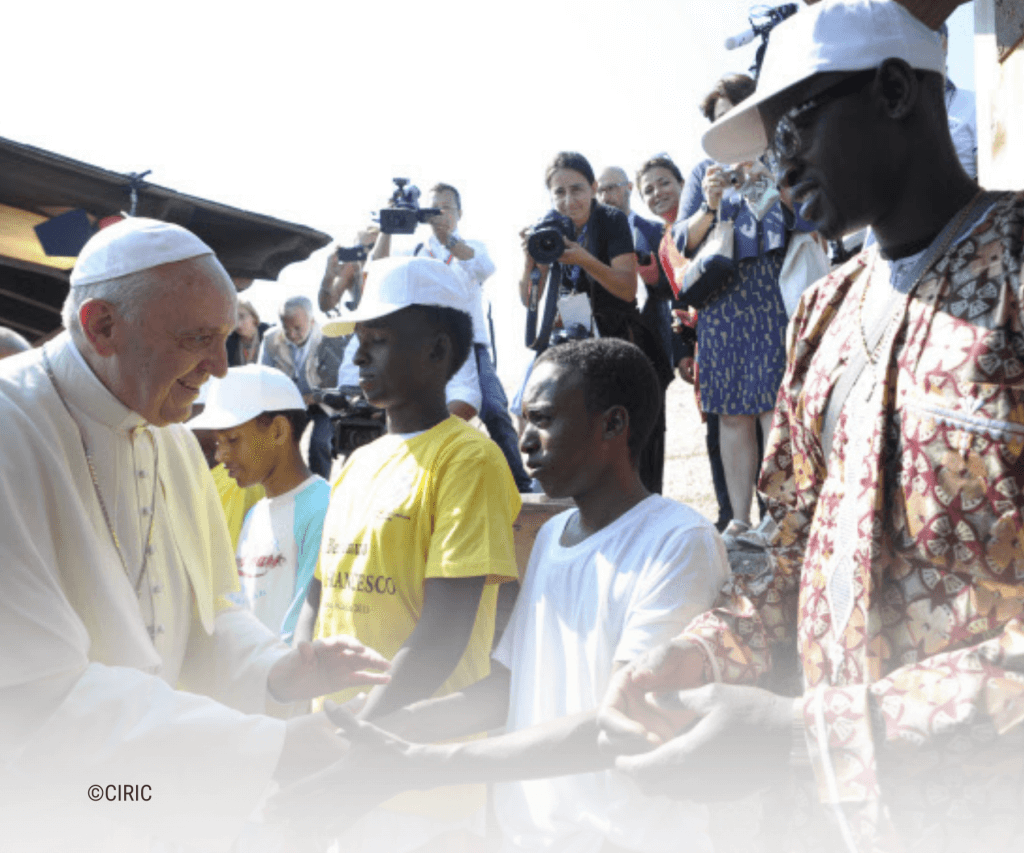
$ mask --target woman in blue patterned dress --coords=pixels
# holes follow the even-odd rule
[[[685,233],[687,254],[695,253],[717,218],[734,220],[736,276],[729,288],[698,311],[697,356],[702,410],[719,415],[721,452],[733,517],[723,536],[730,547],[749,529],[752,500],[760,461],[757,442],[757,421],[766,437],[769,431],[777,393],[784,372],[787,317],[779,286],[779,278],[791,229],[813,230],[778,201],[759,221],[739,193],[729,187],[729,167],[706,160],[696,166],[685,184],[674,231],[680,244]],[[713,122],[754,91],[754,81],[745,75],[728,75],[718,82],[702,103],[701,110]]]

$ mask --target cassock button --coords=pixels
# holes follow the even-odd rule
[[[165,631],[164,626],[162,625],[158,625],[155,627],[154,634],[157,635],[162,635]]]
[[[151,588],[152,594],[160,594],[162,591],[162,585],[159,583],[154,583]]]
[[[151,512],[150,507],[146,506],[143,506],[140,511],[142,516],[149,516],[150,512]]]
[[[146,478],[149,474],[144,470],[140,470],[136,473],[140,479]]]
[[[147,556],[151,556],[155,553],[155,549],[153,545],[148,545],[146,548],[145,553]]]

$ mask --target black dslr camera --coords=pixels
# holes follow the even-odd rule
[[[379,216],[380,232],[387,234],[413,234],[418,224],[427,222],[442,212],[438,208],[419,208],[420,189],[410,184],[408,178],[392,178],[396,188],[391,198],[392,206],[381,210]]]
[[[570,240],[575,240],[575,231],[572,221],[567,217],[552,209],[534,226],[530,230],[527,240],[527,248],[529,253],[538,264],[547,265],[556,261],[563,253],[565,249],[565,243],[563,237]]]

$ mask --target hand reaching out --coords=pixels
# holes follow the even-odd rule
[[[672,641],[649,652],[618,671],[613,677],[598,713],[598,722],[600,727],[599,744],[604,751],[616,754],[632,754],[646,751],[670,741],[696,718],[689,709],[667,707],[657,696],[700,686],[706,682],[704,674],[705,657],[702,651],[687,641]]]
[[[358,685],[387,683],[390,677],[385,671],[390,668],[390,663],[376,651],[365,646],[351,637],[341,635],[311,642],[302,641],[273,665],[268,678],[268,687],[274,699],[283,703],[310,699]]]
[[[788,774],[788,761],[792,735],[792,700],[759,688],[724,684],[711,684],[697,689],[678,692],[667,703],[698,721],[691,729],[651,751],[638,755],[623,755],[616,758],[616,769],[631,777],[645,792],[701,802],[736,799],[761,788],[784,781]]]
[[[326,819],[335,830],[343,829],[371,809],[404,790],[431,786],[425,775],[431,765],[430,753],[444,748],[407,743],[372,724],[357,719],[346,709],[327,701],[324,714],[338,728],[334,735],[348,747],[343,757],[322,770],[303,778],[278,792],[267,804],[267,817],[274,822],[286,822],[298,825],[316,823],[323,832]]]

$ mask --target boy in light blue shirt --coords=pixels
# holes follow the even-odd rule
[[[260,364],[229,369],[226,378],[214,381],[204,411],[192,424],[193,428],[213,429],[217,435],[216,457],[241,488],[261,483],[267,495],[252,507],[245,518],[235,555],[241,589],[234,601],[252,612],[289,644],[317,562],[324,519],[330,496],[330,487],[324,478],[312,474],[301,455],[299,443],[308,421],[305,404],[295,383],[280,371]]]

